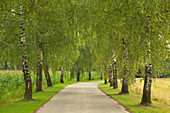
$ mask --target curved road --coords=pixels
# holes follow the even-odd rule
[[[125,111],[125,108],[119,105],[118,104],[118,103],[109,97],[99,90],[97,86],[100,82],[83,82],[81,83],[77,83],[70,85],[66,87],[57,94],[49,101],[37,110],[37,113],[127,113],[129,112]]]

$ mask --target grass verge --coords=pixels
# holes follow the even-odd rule
[[[164,104],[164,103],[153,100],[152,99],[153,105],[151,106],[143,106],[139,104],[141,100],[141,95],[130,92],[130,94],[128,95],[121,95],[117,94],[121,91],[118,89],[114,89],[114,91],[112,87],[109,87],[109,83],[108,85],[103,84],[105,83],[100,83],[98,86],[99,88],[112,97],[121,103],[127,108],[134,113],[170,113],[170,106],[168,104]]]
[[[0,104],[0,113],[31,113],[33,112],[39,107],[47,101],[58,92],[63,88],[68,85],[73,83],[71,82],[70,82],[63,84],[59,84],[55,85],[52,87],[45,88],[44,87],[43,92],[34,92],[33,95],[33,100],[23,100],[23,96],[21,97],[14,98],[3,104]]]
[[[74,81],[63,83],[65,84],[57,84],[52,86],[54,87],[48,87],[43,89],[43,92],[33,92],[33,100],[23,100],[24,97],[23,96],[19,97],[14,97],[10,99],[4,103],[0,103],[0,113],[30,113],[34,112],[38,108],[45,103],[52,97],[62,89],[66,86],[71,84],[73,83],[77,83],[77,81],[76,80],[72,80]],[[99,81],[101,80],[97,79],[95,80],[83,80],[79,82],[86,82]]]

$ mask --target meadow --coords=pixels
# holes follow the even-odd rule
[[[151,93],[152,99],[158,101],[166,103],[164,104],[169,104],[170,106],[170,78],[154,78],[152,81]],[[143,91],[143,88],[144,80],[140,79],[142,80],[136,80],[136,82],[134,84],[130,85],[129,90],[132,92],[142,95]],[[121,84],[119,84],[119,89],[121,86]]]

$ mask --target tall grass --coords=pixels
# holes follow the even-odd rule
[[[0,72],[0,102],[1,102],[14,96],[22,95],[24,94],[25,86],[23,74],[21,71],[12,72],[8,71],[9,72]],[[51,73],[50,72],[52,81],[54,84],[59,83],[59,80],[58,79],[60,75],[61,74],[57,73],[54,75]],[[33,91],[35,91],[36,85],[36,73],[35,75],[32,71],[30,74],[32,79]],[[44,73],[42,77],[42,82],[44,88],[46,85],[46,80],[44,75]]]
[[[141,101],[141,95],[133,93],[132,92],[128,95],[118,95],[118,93],[122,90],[118,89],[114,89],[114,91],[112,87],[109,87],[109,84],[100,83],[98,86],[105,92],[115,99],[122,103],[123,105],[129,109],[134,113],[170,113],[170,106],[166,104],[162,103],[164,102],[160,102],[153,100],[152,99],[153,105],[151,106],[144,106],[139,104]]]
[[[157,79],[153,79],[151,93],[152,99],[156,100],[157,101],[164,102],[165,104],[169,104],[170,106],[170,78],[155,78]],[[130,85],[129,90],[132,92],[138,93],[138,94],[142,95],[143,91],[144,80],[142,78],[141,80],[137,80],[135,84]]]
[[[21,71],[11,71],[13,72],[8,71],[2,72],[1,70],[0,75],[0,102],[4,102],[6,100],[11,98],[9,97],[19,96],[23,95],[25,90],[25,86],[23,74]],[[51,79],[53,84],[57,84],[60,83],[60,77],[61,73],[60,71],[56,71],[55,73],[50,72]],[[36,73],[35,75],[32,71],[30,74],[32,79],[33,89],[34,92],[36,88]],[[65,73],[64,71],[64,82],[66,82],[70,81],[70,74],[71,73],[66,71]],[[80,76],[80,81],[87,80],[88,80],[88,73],[83,73],[85,74]],[[92,72],[92,80],[94,79],[98,79],[101,77],[96,72]],[[43,72],[42,81],[43,87],[46,87],[46,80]],[[73,82],[76,82],[76,76],[75,74],[75,79],[74,77],[71,81]]]
[[[19,94],[23,94],[24,88],[24,82],[22,74],[22,72],[1,72],[0,75],[0,100],[2,101],[12,96],[18,95]]]

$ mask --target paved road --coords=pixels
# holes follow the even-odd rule
[[[78,83],[70,85],[66,87],[57,94],[48,102],[44,105],[38,110],[37,109],[37,113],[128,113],[122,106],[118,105],[118,103],[109,97],[99,90],[97,86],[100,82],[86,82],[82,83]]]

